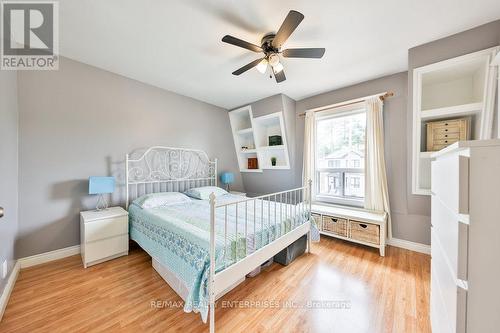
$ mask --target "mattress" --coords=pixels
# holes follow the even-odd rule
[[[183,297],[185,301],[184,308],[186,312],[199,311],[205,323],[207,319],[209,302],[208,288],[210,229],[210,206],[208,200],[194,200],[190,202],[149,209],[144,209],[134,204],[129,207],[130,237],[171,272],[187,289],[187,297]],[[308,213],[306,207],[260,200],[250,201],[216,209],[216,240],[215,267],[217,272],[265,245],[289,231],[295,226],[307,221]],[[228,203],[242,200],[241,196],[228,194],[217,198],[217,203]],[[319,238],[319,233],[313,225],[312,231],[313,239]]]

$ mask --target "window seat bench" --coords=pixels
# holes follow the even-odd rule
[[[364,209],[336,206],[324,204],[312,203],[312,214],[316,221],[321,234],[334,237],[368,246],[378,248],[381,256],[385,256],[387,214],[383,212],[372,211]]]

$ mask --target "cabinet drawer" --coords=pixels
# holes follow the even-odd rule
[[[84,227],[85,231],[85,241],[90,242],[124,234],[128,234],[128,216],[120,216],[118,217],[112,218],[93,221],[85,223]]]
[[[457,219],[455,214],[443,204],[439,198],[435,196],[431,196],[431,213],[432,227],[431,232],[433,239],[438,239],[443,250],[443,252],[451,266],[451,268],[456,275],[458,265],[457,261],[458,257],[459,227],[460,222]]]
[[[453,139],[449,138],[445,138],[443,139],[437,139],[433,141],[433,147],[440,146],[447,146],[452,144],[460,140],[458,139],[460,138],[455,138]]]
[[[347,220],[342,218],[339,218],[332,216],[323,215],[322,223],[323,231],[326,231],[339,236],[347,237]]]
[[[444,308],[444,312],[453,332],[460,332],[465,326],[465,318],[464,314],[466,310],[467,295],[467,291],[461,288],[457,284],[457,280],[450,268],[446,258],[447,258],[439,241],[435,238],[435,233],[431,233],[431,249],[432,253],[431,262],[431,275],[438,285]]]
[[[460,138],[459,133],[458,131],[454,132],[436,131],[434,131],[434,135],[435,142],[438,140],[457,140],[457,142]]]
[[[94,242],[85,244],[84,254],[86,263],[89,263],[98,260],[102,259],[128,251],[128,234],[123,235],[96,241]]]
[[[380,229],[379,225],[362,222],[351,220],[350,223],[350,238],[361,241],[376,244],[380,244]]]
[[[469,198],[469,158],[465,156],[452,155],[454,156],[443,156],[431,162],[431,176],[432,180],[431,189],[435,196],[439,198],[443,204],[455,214],[468,214],[469,210],[468,206]]]
[[[447,333],[453,333],[453,332],[450,326],[450,323],[447,317],[439,286],[433,274],[431,274],[430,303],[430,316],[431,322],[432,332]]]

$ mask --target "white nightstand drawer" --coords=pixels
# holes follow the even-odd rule
[[[85,262],[89,263],[122,253],[128,251],[128,234],[124,235],[114,237],[85,244]]]
[[[85,223],[85,238],[86,242],[91,242],[108,238],[120,235],[128,234],[128,216],[120,216],[117,217],[89,222]]]

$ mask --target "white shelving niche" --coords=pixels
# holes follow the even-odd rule
[[[278,112],[256,118],[254,117],[255,135],[259,156],[259,163],[262,169],[290,169],[288,149],[286,140],[284,120],[282,112]],[[269,146],[269,136],[279,135],[282,139],[282,145]],[[276,165],[272,166],[271,159],[272,157],[276,158]]]
[[[230,122],[233,134],[233,138],[239,166],[241,172],[263,172],[260,168],[260,160],[259,163],[259,169],[248,169],[248,157],[258,158],[258,151],[255,142],[255,138],[253,124],[253,118],[251,106],[246,106],[241,108],[234,110],[229,113]],[[248,147],[247,149],[243,149],[242,147]]]
[[[252,111],[251,106],[247,106],[231,111],[229,114],[238,161],[241,172],[262,172],[263,169],[290,169],[289,155],[285,132],[285,125],[282,111],[254,118]],[[272,146],[269,145],[269,136],[280,135],[282,139],[282,145]],[[258,169],[248,169],[248,157],[258,158]],[[274,156],[277,165],[273,166],[271,160]],[[242,147],[248,147],[244,150]]]
[[[431,165],[431,152],[426,152],[426,123],[430,121],[445,120],[464,117],[470,117],[470,139],[490,139],[492,134],[496,79],[495,73],[491,64],[500,47],[495,47],[414,69],[413,74],[413,143],[412,166],[412,194],[430,195],[431,175],[430,169]]]

